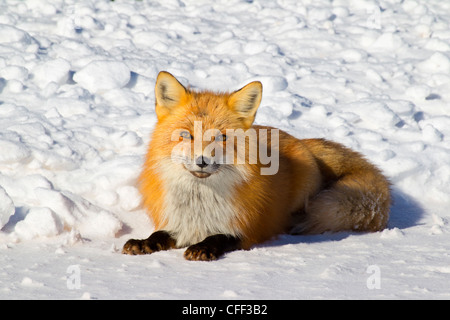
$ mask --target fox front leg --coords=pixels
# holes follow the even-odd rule
[[[123,248],[122,253],[132,255],[150,254],[157,251],[168,250],[175,247],[176,241],[167,231],[161,230],[153,233],[146,239],[140,239],[142,240],[135,239],[131,239],[126,242]]]

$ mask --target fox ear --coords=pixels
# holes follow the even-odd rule
[[[155,89],[156,106],[155,108],[158,119],[160,119],[166,116],[172,112],[174,108],[181,104],[185,101],[187,95],[187,91],[183,85],[171,74],[162,70],[158,75],[156,82]]]
[[[239,90],[236,91],[231,94],[228,103],[229,107],[240,115],[243,119],[245,126],[250,127],[253,122],[255,118],[256,112],[260,104],[262,96],[262,85],[260,81],[256,81],[248,84]]]

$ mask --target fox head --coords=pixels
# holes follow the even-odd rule
[[[252,82],[240,89],[231,93],[204,91],[195,91],[185,87],[170,73],[162,71],[157,78],[155,88],[155,109],[158,121],[155,127],[152,140],[157,140],[162,145],[153,147],[165,149],[166,153],[171,149],[171,159],[176,161],[186,170],[198,178],[206,178],[219,171],[225,167],[224,154],[225,145],[230,138],[229,133],[238,129],[245,130],[250,128],[255,118],[262,96],[262,85],[259,81]]]

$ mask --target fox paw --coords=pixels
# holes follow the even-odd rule
[[[155,250],[151,248],[149,241],[147,241],[148,239],[141,240],[133,239],[129,239],[125,244],[122,251],[123,254],[135,255],[150,254],[154,252],[160,250]]]
[[[165,231],[158,231],[153,233],[149,238],[140,240],[135,239],[131,239],[126,242],[121,253],[125,254],[134,255],[151,254],[151,253],[163,250],[167,250],[175,247],[176,241]]]
[[[210,261],[217,260],[220,256],[215,248],[211,248],[200,243],[198,244],[192,245],[185,250],[184,255],[185,259],[193,261]]]

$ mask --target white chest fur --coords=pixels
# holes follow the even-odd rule
[[[163,168],[163,174],[166,182],[165,186],[166,190],[164,217],[167,223],[165,229],[174,235],[177,240],[177,246],[182,247],[197,243],[214,234],[226,234],[236,236],[240,236],[240,230],[237,229],[235,221],[238,217],[239,212],[234,208],[233,201],[233,191],[237,183],[242,182],[243,176],[240,170],[232,166],[225,167],[209,177],[204,179],[197,178],[182,168],[176,168],[173,165]]]

